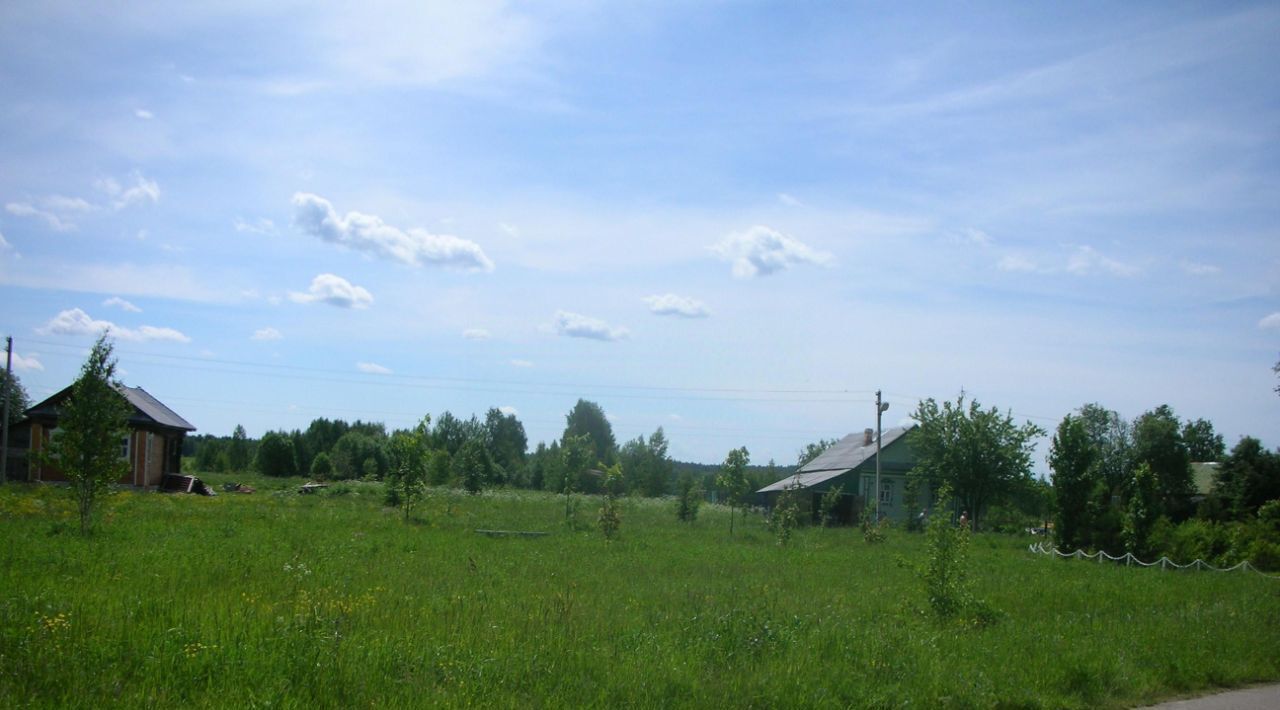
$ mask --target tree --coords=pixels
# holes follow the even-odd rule
[[[23,419],[25,410],[31,406],[28,394],[16,374],[10,375],[9,371],[0,368],[0,391],[7,392],[9,403],[8,414],[11,427]],[[2,400],[0,406],[3,406]]]
[[[1162,510],[1176,522],[1181,521],[1191,513],[1190,498],[1194,491],[1194,481],[1190,464],[1191,460],[1186,444],[1183,439],[1178,418],[1168,405],[1162,405],[1140,416],[1134,423],[1134,462],[1147,463],[1158,484],[1158,494]]]
[[[457,479],[461,481],[465,490],[470,493],[477,494],[490,484],[492,476],[492,462],[485,447],[480,439],[471,439],[464,443],[453,460],[454,474]]]
[[[233,432],[230,443],[227,449],[228,466],[233,473],[242,473],[248,468],[250,457],[247,435],[242,425],[237,424]]]
[[[1089,500],[1097,482],[1099,453],[1090,440],[1084,420],[1077,416],[1067,415],[1059,425],[1051,444],[1049,462],[1056,504],[1055,537],[1057,545],[1070,549],[1084,546],[1088,527]]]
[[[674,464],[668,455],[668,443],[663,430],[660,426],[647,440],[642,435],[624,444],[618,453],[618,458],[622,464],[624,478],[629,490],[650,497],[658,497],[666,494],[672,477]]]
[[[528,445],[525,429],[514,413],[506,413],[496,408],[490,408],[486,414],[484,425],[484,440],[493,462],[509,476],[513,476],[524,468],[526,452]]]
[[[1213,496],[1221,500],[1222,506],[1235,520],[1244,520],[1253,516],[1260,507],[1268,501],[1280,498],[1280,452],[1270,452],[1263,448],[1261,442],[1253,437],[1243,437],[1232,450],[1215,473]]]
[[[483,426],[473,417],[468,421],[460,420],[447,410],[438,417],[432,433],[432,448],[440,448],[448,452],[450,456],[456,455],[467,441],[477,438],[484,440]]]
[[[802,467],[815,459],[833,445],[837,443],[837,439],[820,439],[816,442],[809,443],[799,452],[796,467]]]
[[[725,497],[725,501],[730,507],[730,534],[733,536],[735,511],[744,501],[749,491],[749,485],[746,475],[746,468],[749,463],[749,453],[745,446],[730,451],[727,456],[716,479],[717,486]]]
[[[580,398],[575,405],[566,416],[566,426],[562,438],[562,443],[571,437],[586,435],[591,445],[594,457],[593,463],[610,464],[614,462],[616,451],[616,443],[611,425],[600,405]]]
[[[387,466],[384,442],[365,432],[353,428],[343,435],[334,445],[330,453],[334,471],[334,477],[338,479],[356,479],[371,473],[376,478],[380,478],[385,474]],[[372,461],[371,471],[366,471],[367,461]]]
[[[387,487],[389,502],[402,508],[407,521],[413,508],[424,494],[428,469],[427,460],[429,452],[426,445],[426,439],[429,434],[429,417],[425,417],[416,429],[409,431],[398,431],[393,434],[388,443],[388,462]]]
[[[679,480],[677,484],[677,516],[680,521],[692,523],[696,519],[702,500],[702,491],[692,474],[686,473]]]
[[[604,537],[608,540],[613,540],[618,536],[621,524],[621,512],[618,498],[624,491],[624,484],[621,467],[616,463],[605,470],[602,485],[604,496],[598,517],[598,525]]]
[[[976,399],[966,403],[963,391],[954,404],[945,401],[941,407],[931,398],[921,401],[912,416],[919,424],[909,435],[911,445],[918,455],[915,473],[931,481],[949,484],[965,510],[969,511],[975,530],[989,505],[999,501],[1030,478],[1034,439],[1047,433],[1030,422],[1019,425],[1014,423],[1011,413],[1002,414],[995,408],[983,410]]]
[[[1151,530],[1162,514],[1160,494],[1161,486],[1156,472],[1144,461],[1134,469],[1132,487],[1124,521],[1123,535],[1127,551],[1142,558],[1148,553]]]
[[[273,476],[291,476],[297,474],[297,463],[292,440],[285,434],[274,432],[267,432],[260,441],[255,458],[255,468],[264,475]]]
[[[1184,424],[1182,431],[1182,438],[1187,448],[1190,460],[1194,462],[1217,462],[1222,460],[1225,454],[1225,444],[1222,436],[1216,433],[1211,422],[1204,419],[1197,419],[1193,421],[1189,420]]]
[[[333,465],[329,454],[325,452],[321,452],[314,457],[310,469],[310,475],[314,478],[323,480],[329,477],[333,474]]]
[[[133,410],[119,390],[122,386],[115,378],[116,362],[113,356],[113,348],[105,333],[98,338],[71,389],[71,394],[59,411],[57,433],[41,454],[41,462],[58,468],[67,478],[78,508],[81,533],[86,534],[91,530],[95,504],[113,483],[129,472],[128,460],[121,456],[121,440],[128,436],[127,421]]]
[[[565,439],[560,451],[561,492],[564,494],[566,522],[572,528],[576,523],[575,519],[576,511],[573,494],[581,488],[582,479],[590,468],[594,451],[588,435],[575,435]]]
[[[1127,486],[1133,462],[1133,448],[1132,427],[1117,412],[1108,409],[1097,403],[1090,403],[1082,406],[1077,413],[1084,427],[1088,438],[1096,454],[1097,475],[1105,484],[1107,500],[1102,502],[1109,504],[1111,495],[1117,494]]]

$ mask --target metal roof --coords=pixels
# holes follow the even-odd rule
[[[129,402],[145,415],[160,425],[190,431],[195,431],[195,427],[140,387],[134,388],[122,386],[121,391]]]
[[[858,432],[842,438],[813,460],[798,469],[795,473],[757,491],[761,493],[780,491],[791,488],[809,488],[848,472],[874,457],[876,449],[874,438],[871,443],[867,445],[865,432]],[[902,437],[916,425],[912,424],[904,427],[896,427],[881,431],[881,449]]]

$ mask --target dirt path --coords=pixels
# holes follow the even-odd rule
[[[1280,707],[1280,684],[1273,684],[1226,692],[1194,698],[1172,701],[1147,707],[1163,710],[1275,710]]]

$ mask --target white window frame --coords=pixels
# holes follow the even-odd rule
[[[886,505],[891,506],[893,505],[893,490],[894,488],[892,480],[882,480],[879,501],[882,506]]]

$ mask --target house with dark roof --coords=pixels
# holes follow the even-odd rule
[[[876,451],[875,430],[867,429],[860,433],[851,434],[841,439],[811,461],[798,468],[794,473],[757,491],[757,500],[768,508],[772,508],[781,492],[789,489],[799,491],[803,509],[811,511],[816,521],[821,496],[837,486],[843,491],[835,513],[842,522],[855,522],[868,502],[874,505],[876,498]],[[881,515],[897,522],[906,522],[909,506],[906,489],[907,477],[917,462],[907,435],[914,425],[883,430],[881,435],[879,504]],[[929,506],[932,494],[927,483],[922,482],[916,501],[920,510]]]
[[[180,473],[183,441],[187,433],[195,431],[195,427],[142,388],[121,386],[118,391],[134,409],[127,422],[128,435],[120,441],[120,457],[129,461],[129,472],[116,483],[147,488],[160,485],[165,474]],[[58,420],[61,407],[71,395],[72,388],[68,387],[25,411],[25,418],[17,427],[28,429],[29,452],[39,451],[58,434]],[[29,481],[66,481],[65,476],[55,466],[39,466],[34,457],[28,456]]]

